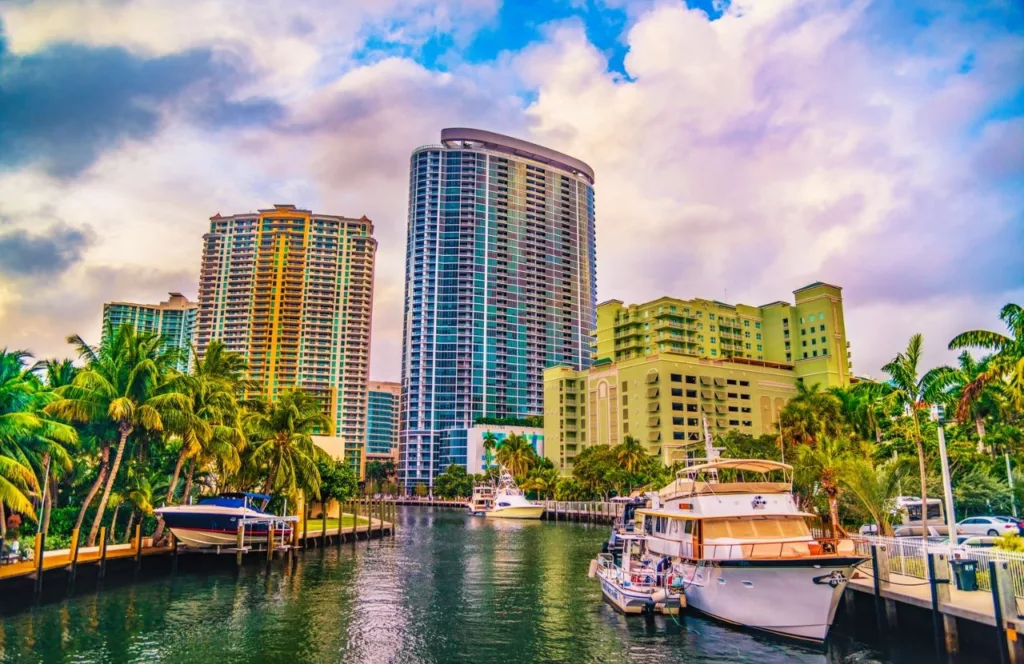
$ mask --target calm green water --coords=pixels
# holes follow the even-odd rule
[[[0,658],[5,662],[380,662],[658,662],[894,662],[847,638],[837,638],[826,654],[789,646],[692,616],[626,619],[602,601],[598,584],[587,579],[587,567],[607,535],[607,527],[569,524],[496,522],[428,508],[400,509],[398,537],[298,554],[293,563],[274,561],[269,572],[257,562],[236,573],[221,557],[216,571],[208,571],[209,564],[190,555],[187,566],[205,565],[206,572],[181,569],[175,576],[162,572],[133,583],[110,578],[100,591],[95,581],[81,580],[73,598],[52,600],[2,619]]]

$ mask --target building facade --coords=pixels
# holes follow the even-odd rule
[[[486,437],[490,434],[496,447],[500,447],[504,440],[512,435],[522,436],[529,442],[538,456],[545,456],[543,428],[508,425],[476,425],[468,428],[453,428],[442,432],[439,451],[441,471],[453,464],[464,466],[469,474],[483,473],[487,470],[488,458],[485,443]],[[492,450],[489,461],[493,468],[496,464],[495,455],[496,450]]]
[[[558,363],[582,369],[590,364],[589,336],[594,327],[596,305],[593,169],[575,158],[517,139],[474,129],[444,129],[439,144],[414,150],[411,161],[403,346],[399,481],[407,488],[420,483],[431,484],[440,467],[440,444],[446,430],[470,428],[477,417],[520,418],[543,411],[543,369]]]
[[[230,350],[243,354],[248,360],[251,377],[271,400],[289,389],[300,388],[318,397],[332,422],[331,436],[338,439],[344,457],[360,475],[365,464],[366,398],[369,358],[374,266],[377,244],[370,219],[319,214],[290,205],[276,205],[271,209],[225,217],[218,214],[210,219],[210,231],[205,236],[195,336],[199,355],[213,339],[221,339]]]
[[[395,382],[369,381],[367,388],[367,416],[366,455],[368,460],[390,460],[398,463],[398,440],[400,409],[401,383]]]
[[[190,359],[190,345],[193,340],[198,304],[189,300],[180,293],[171,292],[168,300],[157,304],[145,304],[122,302],[113,302],[105,303],[103,309],[103,335],[109,326],[116,328],[126,323],[132,325],[137,331],[157,333],[162,336],[164,347],[177,349],[180,353],[178,368],[182,371],[188,371]]]
[[[794,292],[795,304],[776,302],[760,307],[727,304],[715,301],[662,298],[643,304],[626,306],[615,300],[599,305],[593,367],[582,372],[569,367],[552,367],[545,372],[545,432],[548,456],[562,471],[571,469],[575,456],[588,445],[620,443],[628,434],[646,444],[649,453],[661,455],[667,465],[703,450],[705,425],[712,437],[733,429],[756,436],[776,433],[780,410],[796,392],[798,381],[826,388],[849,385],[851,376],[849,343],[846,338],[840,287],[817,282]]]

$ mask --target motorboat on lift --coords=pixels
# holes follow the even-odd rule
[[[275,539],[290,537],[298,516],[276,516],[254,506],[255,503],[269,503],[270,496],[254,493],[223,493],[217,496],[200,498],[196,504],[167,506],[155,510],[178,540],[187,546],[197,548],[205,548],[236,545],[240,524],[243,531],[243,545],[266,544],[271,527]]]
[[[590,576],[599,580],[604,597],[619,610],[626,614],[677,613],[681,606],[685,606],[685,596],[681,590],[681,585],[672,583],[669,560],[660,556],[652,556],[646,547],[646,539],[643,535],[625,534],[618,535],[618,551],[601,553],[591,564]]]
[[[490,481],[477,483],[473,488],[473,492],[470,500],[467,504],[467,511],[472,516],[485,516],[487,512],[493,508],[494,504],[494,488]]]
[[[637,510],[647,552],[653,557],[671,561],[668,586],[682,587],[687,606],[724,621],[794,639],[818,642],[825,640],[852,570],[866,559],[856,553],[852,539],[815,538],[807,521],[816,516],[800,511],[792,494],[792,466],[768,460],[714,458],[680,470],[675,480],[656,494],[651,507]]]

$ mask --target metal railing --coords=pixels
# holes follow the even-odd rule
[[[885,545],[889,555],[889,572],[916,578],[927,579],[927,553],[949,553],[949,561],[972,560],[977,563],[977,583],[979,590],[990,591],[991,587],[988,569],[989,561],[1006,562],[1012,580],[1015,597],[1024,598],[1024,553],[1008,551],[994,548],[957,547],[935,542],[926,542],[920,538],[903,538],[872,536],[863,536],[855,538],[857,553],[870,557],[872,545]]]

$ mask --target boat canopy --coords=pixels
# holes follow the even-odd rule
[[[792,466],[777,461],[757,459],[729,459],[719,458],[710,462],[681,469],[677,473],[677,477],[695,477],[699,474],[714,471],[728,469],[766,474],[773,471],[780,470],[788,473],[793,470]]]

